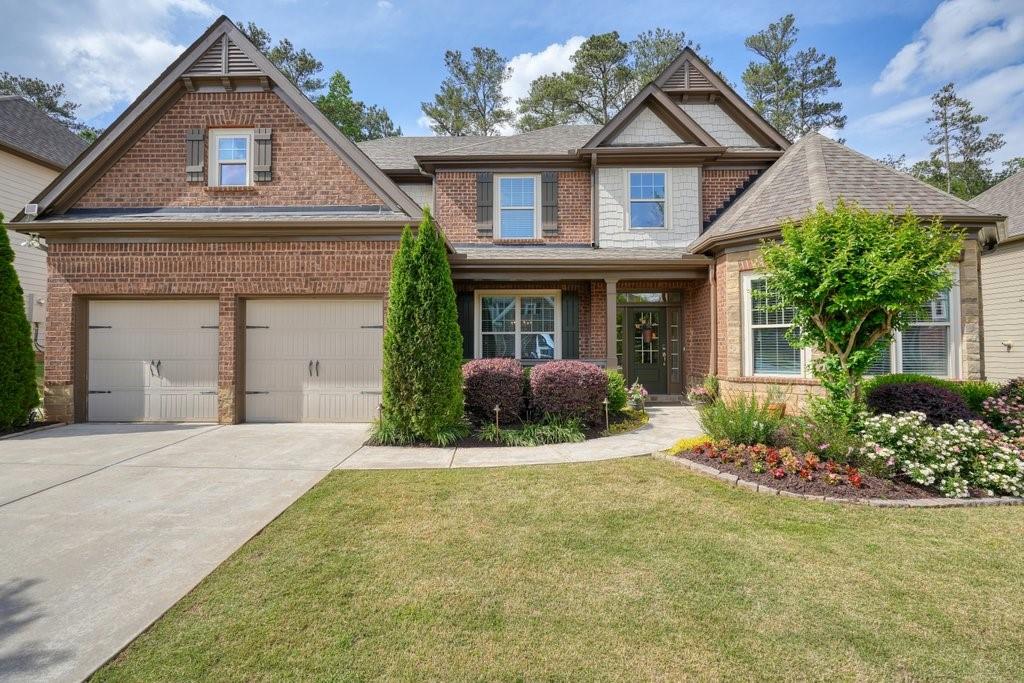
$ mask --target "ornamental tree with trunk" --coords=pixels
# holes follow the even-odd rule
[[[383,378],[381,416],[374,428],[374,438],[378,443],[399,445],[415,442],[426,442],[444,445],[465,434],[461,365],[462,339],[457,318],[456,298],[444,241],[427,209],[415,237],[407,225],[403,232],[398,250],[393,258],[383,348]]]
[[[960,255],[964,233],[939,221],[923,222],[909,210],[901,215],[888,212],[874,212],[840,201],[831,212],[821,205],[801,221],[784,223],[780,241],[763,243],[761,251],[766,278],[763,305],[769,308],[793,307],[796,315],[786,337],[794,346],[817,349],[821,355],[813,361],[812,370],[833,399],[851,407],[859,397],[859,384],[864,373],[890,340],[894,330],[905,329],[930,301],[954,282],[950,266]]]
[[[31,329],[26,315],[24,295],[14,268],[14,252],[10,245],[8,232],[0,213],[0,431],[23,425],[28,422],[32,412],[40,402],[35,377],[35,357],[31,336]]]

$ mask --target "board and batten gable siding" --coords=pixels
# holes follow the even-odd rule
[[[707,103],[682,102],[679,106],[719,143],[724,146],[731,147],[762,147],[759,143],[753,138],[716,103]]]
[[[57,171],[4,151],[0,149],[0,209],[7,223],[29,203],[58,175]],[[8,237],[15,255],[15,269],[24,292],[33,295],[37,301],[45,301],[46,287],[46,252],[42,249],[22,244],[28,238],[23,234],[8,230]],[[44,325],[40,323],[37,342],[43,344]],[[43,304],[37,304],[37,316],[41,318],[45,312]]]
[[[677,134],[656,114],[649,108],[644,108],[634,117],[632,121],[607,144],[612,146],[649,145],[676,145],[683,142]]]
[[[602,247],[684,247],[698,236],[701,224],[699,190],[699,169],[695,167],[676,167],[660,169],[667,172],[666,184],[668,188],[668,227],[659,229],[628,229],[627,211],[629,205],[627,179],[629,170],[640,171],[648,169],[617,167],[601,167],[598,171],[599,195],[598,205],[599,215],[599,242]]]
[[[987,379],[1001,381],[1024,376],[1024,289],[1020,284],[1020,271],[1024,261],[1024,241],[998,246],[995,250],[983,254],[981,260],[981,273],[984,319],[984,340],[985,372]],[[1003,342],[1008,342],[1012,345],[1007,349]]]

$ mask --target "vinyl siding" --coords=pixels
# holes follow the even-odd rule
[[[635,117],[609,144],[614,146],[619,145],[676,145],[684,143],[671,128],[649,108],[644,108]]]
[[[602,247],[684,247],[698,236],[700,225],[700,213],[698,183],[699,168],[693,167],[680,167],[659,169],[667,172],[668,209],[669,215],[668,227],[661,229],[628,229],[627,224],[628,199],[627,174],[630,170],[642,171],[646,168],[602,167],[598,171],[599,193],[599,239]]]
[[[55,178],[58,172],[4,151],[0,150],[0,209],[7,220],[13,218]],[[35,295],[37,301],[44,300],[46,291],[46,254],[44,250],[29,246],[21,246],[27,239],[24,235],[8,230],[8,236],[15,254],[15,268],[24,291]],[[36,317],[41,320],[45,310],[45,306],[37,304]],[[44,326],[41,322],[38,337],[39,344],[43,342]]]
[[[1024,264],[1024,241],[998,247],[993,251],[984,254],[981,258],[984,334],[985,370],[987,378],[993,380],[1005,380],[1024,375],[1024,290],[1020,285],[1020,271]],[[1003,341],[1013,343],[1010,351],[1003,345]]]
[[[690,116],[721,145],[733,147],[761,147],[758,143],[733,119],[716,103],[700,103],[684,102],[679,105]]]
[[[399,187],[415,201],[420,206],[430,208],[432,212],[434,211],[433,202],[433,187],[431,183],[399,183]]]

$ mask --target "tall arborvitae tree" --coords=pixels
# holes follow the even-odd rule
[[[374,427],[373,437],[378,443],[398,445],[419,442],[446,445],[465,433],[461,369],[462,339],[457,317],[456,298],[444,241],[427,209],[424,214],[415,238],[408,226],[403,232],[399,247],[393,259],[383,349],[383,387],[380,419]]]
[[[481,47],[473,47],[468,61],[459,50],[450,50],[445,53],[445,63],[448,73],[433,101],[420,103],[422,111],[431,121],[431,127],[436,133],[444,135],[498,135],[500,127],[513,121],[514,114],[508,107],[509,99],[503,92],[503,86],[511,74],[507,60],[494,49]]]
[[[464,407],[461,366],[462,356],[462,336],[458,321],[456,298],[444,240],[428,209],[424,209],[413,254],[419,280],[418,305],[416,312],[415,338],[418,351],[416,364],[411,379],[414,386],[415,401],[412,424],[418,438],[433,443],[445,443],[458,437],[464,429],[463,411]]]
[[[811,48],[794,52],[799,31],[793,15],[789,14],[745,40],[746,47],[757,54],[763,61],[750,63],[741,77],[751,105],[777,129],[792,140],[826,127],[838,130],[845,126],[847,118],[842,112],[842,102],[825,100],[828,90],[842,86],[837,74],[836,59]]]
[[[31,335],[31,330],[26,314],[24,295],[14,268],[14,252],[10,245],[8,232],[0,213],[0,431],[23,425],[28,422],[33,410],[39,405],[39,396],[35,378],[35,357]]]
[[[974,113],[972,102],[957,95],[954,84],[947,83],[932,95],[932,113],[928,120],[930,127],[924,140],[934,146],[929,160],[915,164],[913,171],[921,179],[963,198],[971,198],[988,188],[995,181],[990,166],[990,154],[1004,146],[1004,137],[1000,134],[981,134],[981,124],[987,121],[988,117]]]

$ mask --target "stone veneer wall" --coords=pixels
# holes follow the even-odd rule
[[[244,301],[247,296],[331,296],[364,295],[386,297],[391,260],[397,241],[287,241],[175,243],[70,243],[52,240],[49,245],[49,279],[48,312],[50,341],[45,360],[45,407],[48,419],[72,422],[75,418],[75,403],[87,397],[75,395],[75,377],[85,369],[75,365],[86,360],[77,353],[85,342],[81,337],[89,297],[151,298],[206,298],[219,300],[218,417],[223,424],[240,421],[243,395]]]
[[[799,409],[810,395],[823,395],[823,390],[814,378],[744,377],[742,370],[743,337],[742,328],[741,276],[745,272],[756,270],[761,264],[758,250],[720,254],[716,260],[716,298],[718,333],[717,344],[717,371],[723,395],[730,396],[740,393],[754,393],[764,398],[769,391],[780,392],[791,409]],[[960,357],[961,379],[982,379],[984,372],[981,345],[980,264],[978,243],[974,240],[965,240],[962,260],[959,264],[960,290]]]

